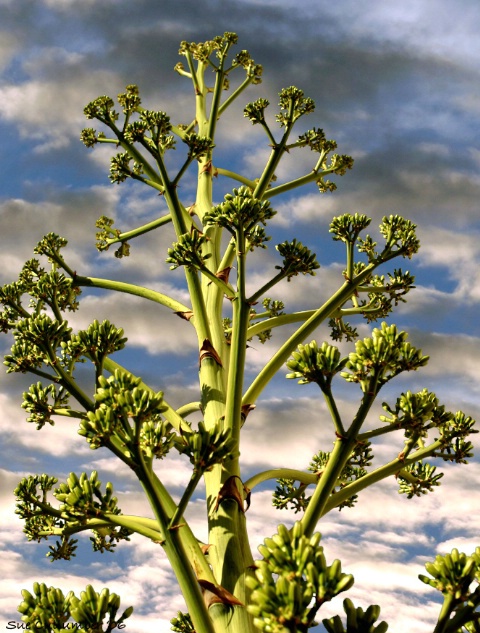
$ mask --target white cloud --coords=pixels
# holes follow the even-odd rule
[[[7,200],[0,203],[0,220],[2,224],[2,240],[10,245],[11,249],[8,254],[2,253],[0,257],[1,270],[0,277],[4,283],[10,283],[17,277],[24,262],[34,256],[33,250],[39,240],[50,231],[69,239],[69,244],[64,252],[64,256],[69,265],[80,274],[89,273],[96,255],[95,244],[95,221],[102,213],[115,216],[115,211],[118,200],[119,192],[112,187],[93,186],[84,190],[72,191],[66,190],[58,192],[49,200],[34,202],[20,198]]]
[[[21,136],[29,139],[35,143],[36,150],[42,152],[67,146],[73,138],[78,138],[79,130],[89,125],[82,112],[87,102],[110,89],[116,95],[119,80],[111,73],[99,70],[92,72],[78,67],[78,56],[65,53],[62,60],[62,71],[72,65],[70,72],[65,72],[60,86],[57,78],[30,78],[23,83],[13,84],[4,83],[0,88],[0,118],[18,125]],[[49,72],[54,75],[53,68],[54,62],[51,58],[52,67]]]
[[[480,255],[479,237],[476,231],[456,231],[433,226],[420,228],[419,234],[422,239],[422,247],[419,254],[419,261],[421,265],[442,267],[447,269],[449,277],[455,281],[457,285],[454,294],[457,301],[471,301],[476,302],[480,301],[480,275],[479,271]]]
[[[198,349],[197,339],[192,326],[186,321],[181,319],[164,306],[129,295],[119,293],[113,294],[109,293],[102,296],[88,296],[83,299],[82,308],[70,321],[76,328],[86,328],[95,319],[101,322],[106,319],[123,329],[130,344],[143,348],[148,354],[167,353],[173,353],[183,356]]]
[[[20,406],[18,401],[12,400],[7,394],[0,394],[0,402],[2,414],[2,435],[4,443],[22,450],[28,449],[41,454],[59,457],[71,454],[81,454],[87,452],[88,448],[78,441],[78,420],[67,418],[61,418],[57,420],[54,426],[47,424],[43,429],[36,431],[35,425],[25,422],[28,415]]]

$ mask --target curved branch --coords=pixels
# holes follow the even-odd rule
[[[99,278],[78,276],[74,276],[74,284],[79,286],[92,287],[115,291],[130,294],[161,304],[175,312],[190,312],[192,309],[164,294],[135,284]]]

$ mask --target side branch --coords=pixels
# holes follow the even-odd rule
[[[191,312],[190,308],[166,295],[161,293],[138,285],[117,281],[99,278],[79,276],[75,275],[73,281],[75,285],[79,286],[92,287],[126,293],[146,299],[161,304],[175,312]]]
[[[364,269],[356,278],[353,282],[345,282],[324,305],[314,312],[312,316],[281,346],[270,360],[259,373],[245,393],[243,399],[243,404],[254,404],[258,397],[269,382],[280,369],[298,345],[304,341],[324,320],[328,318],[349,299],[357,286],[361,284],[363,280],[369,276],[376,265],[371,264]],[[275,317],[280,320],[283,317]],[[265,326],[265,321],[261,326]]]
[[[397,458],[387,464],[376,469],[363,477],[354,481],[343,488],[330,497],[323,510],[321,516],[323,516],[339,505],[350,497],[358,493],[372,485],[381,481],[393,475],[401,474],[405,467],[420,461],[434,455],[441,446],[441,442],[437,440],[427,447],[417,450],[408,457],[404,459]]]

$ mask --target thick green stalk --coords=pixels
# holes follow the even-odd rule
[[[313,533],[336,484],[351,454],[353,443],[337,438],[326,467],[323,471],[308,505],[304,515],[301,520],[304,530],[306,536],[311,537]]]
[[[281,143],[273,147],[271,154],[255,189],[253,196],[259,199],[263,199],[267,190],[270,183],[275,173],[275,171],[285,151],[286,137],[285,139],[286,133],[285,133]]]
[[[213,626],[203,599],[202,593],[195,574],[183,545],[179,530],[182,528],[176,527],[169,529],[170,518],[156,493],[152,478],[148,471],[148,468],[142,465],[141,470],[138,474],[140,482],[151,504],[164,536],[162,546],[169,560],[178,582],[197,633],[215,633]]]
[[[246,523],[243,511],[236,500],[232,498],[223,500],[209,515],[209,532],[214,548],[210,556],[214,570],[221,575],[221,584],[245,605],[247,598],[245,579],[247,569],[253,562],[246,529]],[[240,440],[242,387],[246,348],[246,335],[248,324],[249,306],[245,300],[245,260],[246,256],[243,231],[237,231],[237,292],[233,304],[233,329],[230,354],[230,360],[226,396],[224,427],[230,431],[230,435],[235,438],[237,448]],[[250,631],[251,620],[244,607],[233,607],[232,623],[228,625],[229,614],[223,609],[215,608],[214,612],[222,631]],[[206,477],[207,492],[220,483],[224,484],[230,477],[235,477],[234,486],[239,483],[237,479],[240,475],[238,457],[225,462],[221,472],[213,473],[211,477]],[[216,475],[221,477],[220,481],[214,479]],[[243,495],[243,489],[238,491]]]
[[[219,66],[216,72],[216,76],[214,89],[210,112],[207,134],[208,137],[213,140],[215,136],[217,122],[219,117],[220,100],[224,85],[225,74],[224,70],[225,58],[225,54],[221,57]]]
[[[454,610],[458,603],[452,594],[444,594],[443,604],[439,615],[438,620],[433,633],[446,633],[449,621]]]
[[[244,581],[246,568],[253,562],[248,542],[245,519],[236,502],[230,498],[217,503],[221,488],[231,475],[238,475],[238,461],[225,460],[224,464],[215,465],[212,470],[204,474],[207,500],[209,532],[209,546],[208,556],[216,582],[227,589],[238,599],[245,603],[245,588]],[[218,427],[225,415],[227,385],[226,380],[230,351],[227,347],[222,325],[222,314],[224,294],[221,288],[202,275],[201,288],[208,317],[209,339],[222,364],[210,357],[204,357],[200,364],[199,378],[202,394],[202,408],[206,427],[210,429]],[[248,633],[252,631],[251,620],[244,607],[216,604],[209,609],[217,633]],[[213,191],[211,157],[210,152],[199,161],[198,183],[195,210],[200,220],[212,207]],[[212,256],[205,261],[212,274],[230,265],[235,252],[233,243],[227,249],[228,256],[221,261],[220,252],[221,228],[207,227],[204,232],[208,238],[204,251]],[[197,106],[196,117],[199,135],[214,134],[215,126],[210,126],[206,118],[205,94],[197,94]],[[204,87],[203,74],[199,66],[198,82],[200,87]]]
[[[245,286],[246,280],[246,263],[245,240],[243,229],[239,229],[236,236],[237,250],[237,292],[233,304],[233,315],[230,360],[230,368],[227,385],[227,397],[225,413],[225,427],[230,429],[239,446],[240,438],[242,395],[245,363],[246,359],[247,333],[249,320],[250,306],[245,296],[246,290]]]

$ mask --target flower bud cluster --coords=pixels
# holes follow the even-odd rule
[[[94,517],[106,512],[117,515],[121,513],[117,505],[118,499],[113,496],[113,487],[111,483],[107,482],[104,495],[100,490],[101,486],[97,471],[92,471],[89,477],[85,473],[81,473],[80,477],[71,472],[65,483],[61,483],[58,488],[54,490],[54,496],[61,503],[60,508],[61,512],[73,518],[80,517]]]
[[[374,328],[372,336],[356,342],[356,351],[349,354],[348,360],[345,367],[347,371],[342,372],[341,376],[348,382],[355,382],[360,384],[362,391],[367,392],[371,387],[372,379],[376,384],[376,390],[395,376],[404,371],[416,370],[427,364],[429,357],[423,356],[421,350],[414,347],[406,340],[409,335],[405,332],[398,332],[397,327],[383,322],[380,328]]]
[[[283,258],[283,266],[276,266],[275,268],[281,270],[282,274],[290,281],[292,277],[300,274],[307,275],[305,274],[315,275],[315,270],[320,268],[320,265],[316,259],[316,255],[300,242],[294,239],[290,242],[286,241],[276,246],[277,250]]]
[[[233,459],[237,456],[236,449],[236,442],[230,435],[228,431],[224,430],[219,427],[211,430],[207,430],[203,422],[199,422],[198,427],[198,431],[180,435],[175,437],[175,447],[180,453],[188,456],[196,471],[204,472],[211,470],[214,465],[220,463],[228,459]]]
[[[336,560],[328,566],[320,542],[321,536],[317,533],[310,538],[304,536],[301,522],[296,522],[290,533],[284,525],[278,525],[278,533],[271,538],[267,538],[258,548],[264,559],[256,562],[254,575],[247,577],[247,584],[252,591],[251,602],[247,608],[254,618],[254,625],[266,633],[286,633],[292,630],[305,630],[314,625],[314,618],[321,605],[352,586],[354,581],[352,576],[342,572],[340,560]]]
[[[408,466],[402,469],[402,472],[398,475],[399,491],[400,494],[406,494],[408,499],[410,499],[415,496],[419,497],[423,494],[433,491],[433,488],[440,486],[440,480],[444,474],[442,473],[436,474],[436,467],[427,463],[419,462]]]
[[[34,582],[33,587],[33,594],[26,590],[22,590],[23,601],[17,609],[22,615],[22,620],[28,629],[48,632],[53,631],[61,631],[72,628],[72,623],[68,621],[72,618],[81,630],[99,633],[111,631],[117,628],[123,628],[122,624],[133,612],[133,607],[127,608],[118,620],[115,619],[120,606],[120,597],[106,588],[98,594],[90,584],[81,593],[78,599],[71,590],[65,597],[60,588],[48,587],[43,583]],[[105,628],[102,627],[106,617]]]
[[[299,345],[296,351],[292,353],[292,359],[286,363],[287,367],[293,371],[285,376],[290,379],[294,379],[299,378],[298,384],[307,384],[314,382],[324,389],[330,385],[334,376],[345,367],[347,361],[346,357],[342,359],[338,348],[325,342],[319,347],[315,340],[305,345]]]
[[[384,216],[379,228],[381,233],[385,237],[386,249],[390,252],[397,252],[404,257],[410,258],[419,251],[420,243],[415,233],[416,225],[409,220],[397,215],[391,215],[389,216]]]
[[[51,416],[54,414],[55,408],[62,405],[66,406],[68,401],[68,395],[65,390],[52,383],[46,386],[42,385],[41,381],[29,386],[29,391],[23,393],[23,401],[21,406],[30,414],[26,421],[37,425],[37,430],[40,430],[47,423],[53,426],[55,423]]]
[[[180,266],[185,266],[191,269],[201,268],[205,265],[205,261],[212,256],[210,253],[203,254],[202,249],[208,238],[204,234],[193,228],[190,232],[180,235],[178,241],[173,243],[172,247],[168,249],[168,255],[166,262],[172,264],[169,269],[174,270]]]
[[[170,425],[161,419],[160,414],[167,409],[163,402],[163,392],[156,393],[141,386],[141,380],[126,372],[116,370],[113,376],[108,378],[100,377],[95,397],[96,407],[94,411],[89,411],[86,418],[80,423],[79,434],[85,436],[92,449],[96,449],[111,442],[119,442],[125,448],[127,456],[135,460],[139,457],[136,452],[139,448],[147,459],[164,457],[173,444],[173,436]]]
[[[43,631],[64,630],[64,625],[70,618],[70,609],[73,592],[69,592],[66,597],[60,589],[52,587],[48,587],[43,583],[34,582],[33,587],[33,594],[25,589],[21,591],[23,600],[18,607],[18,611],[22,614],[22,620],[30,629]]]
[[[120,597],[114,593],[110,593],[109,589],[105,588],[99,593],[95,591],[91,585],[88,585],[85,591],[81,592],[80,597],[72,596],[70,610],[72,618],[86,630],[96,631],[99,623],[102,623],[108,617],[105,631],[111,631],[120,626],[133,612],[133,607],[128,607],[117,621],[115,618],[120,607]]]
[[[176,616],[170,620],[171,626],[171,630],[177,633],[195,633],[195,629],[194,629],[190,614],[179,611]]]
[[[426,571],[431,577],[421,574],[419,576],[420,580],[441,592],[444,595],[451,595],[457,602],[467,602],[469,598],[474,594],[477,608],[480,603],[480,596],[477,591],[470,591],[470,587],[475,580],[479,583],[480,577],[480,547],[477,547],[475,552],[470,556],[460,552],[455,547],[450,553],[443,555],[437,555],[434,562],[429,562],[425,564]]]
[[[129,166],[133,159],[131,155],[127,152],[115,154],[111,159],[109,178],[112,183],[119,184],[124,181],[129,177],[133,178],[140,177],[143,172],[143,167],[140,162],[134,161],[132,167]]]
[[[380,607],[377,605],[371,605],[365,611],[360,607],[355,607],[353,603],[350,599],[346,598],[343,603],[343,607],[346,615],[346,628],[342,623],[341,619],[338,615],[331,618],[322,620],[322,623],[328,633],[386,633],[388,629],[388,624],[383,621],[375,625],[380,615]]]
[[[281,90],[279,94],[279,104],[281,111],[276,117],[277,122],[279,122],[282,127],[290,126],[303,115],[313,113],[315,109],[315,102],[310,98],[304,96],[304,91],[294,86],[289,87]]]
[[[204,216],[204,225],[217,225],[227,229],[231,233],[235,236],[237,231],[243,231],[246,239],[249,240],[256,226],[260,224],[266,225],[267,221],[275,215],[276,211],[270,207],[270,202],[267,200],[260,200],[254,197],[252,191],[247,186],[243,186],[237,189],[233,189],[232,194],[226,194],[223,203],[211,209],[211,211]]]
[[[341,241],[350,243],[354,243],[357,239],[361,231],[362,231],[370,225],[372,219],[363,214],[354,213],[354,215],[350,214],[345,214],[341,216],[334,217],[330,225],[329,232],[333,234],[333,239],[337,241]]]

